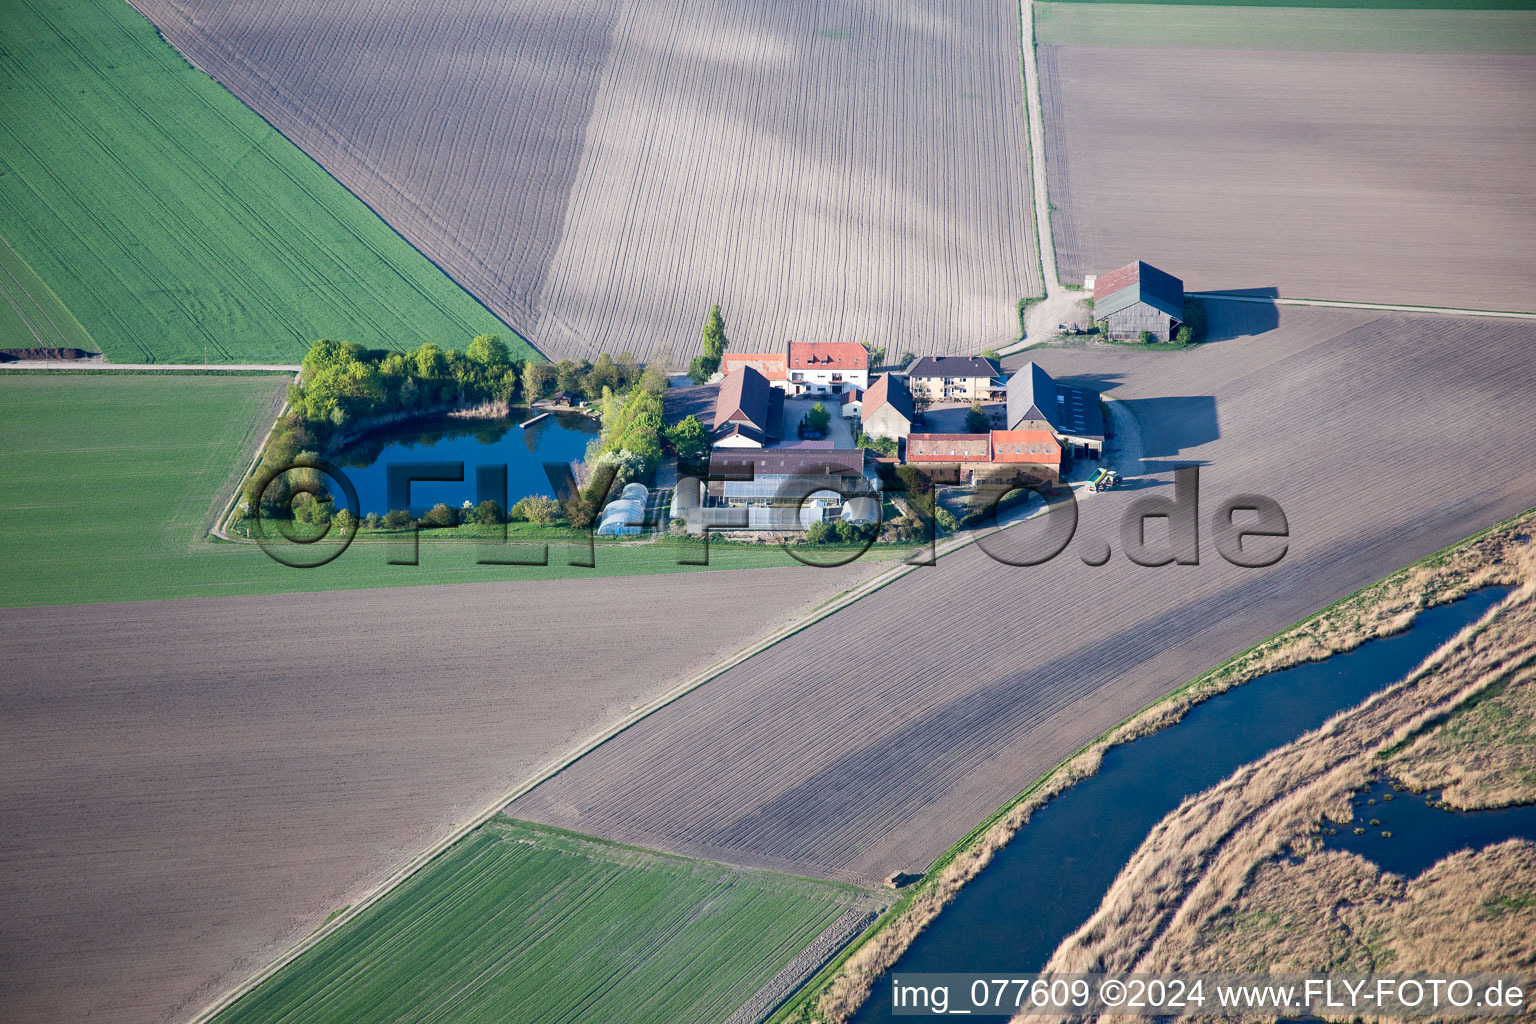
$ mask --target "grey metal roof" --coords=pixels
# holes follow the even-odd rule
[[[908,377],[936,377],[997,378],[1002,374],[996,361],[979,357],[939,356],[924,356],[913,363],[907,370]]]
[[[1023,420],[1042,420],[1056,427],[1056,385],[1054,379],[1041,367],[1030,360],[1022,366],[1008,379],[1006,386],[1007,423],[1010,429],[1016,429]]]
[[[1104,435],[1103,417],[1098,393],[1091,390],[1058,385],[1056,418],[1053,422],[1061,436],[1103,440]]]
[[[1137,261],[1096,279],[1093,312],[1095,317],[1101,319],[1141,302],[1181,321],[1184,315],[1184,288],[1181,280],[1142,261]]]
[[[1057,435],[1103,439],[1104,428],[1098,393],[1091,390],[1060,385],[1042,368],[1030,361],[1020,367],[1007,382],[1007,421],[1010,430],[1019,429],[1019,425],[1025,420],[1040,420],[1049,424]]]

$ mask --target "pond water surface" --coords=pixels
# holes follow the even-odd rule
[[[1337,829],[1337,834],[1321,836],[1326,848],[1348,850],[1371,860],[1385,870],[1412,878],[1449,854],[1465,849],[1477,849],[1516,837],[1536,841],[1536,804],[1467,812],[1450,810],[1431,805],[1440,799],[1437,791],[1422,795],[1396,791],[1390,780],[1382,779],[1355,797],[1355,820],[1348,825],[1326,824]],[[1354,835],[1355,826],[1366,829],[1363,835]]]
[[[587,444],[600,432],[596,421],[580,413],[555,412],[524,430],[519,423],[534,416],[525,409],[514,409],[510,419],[494,421],[439,420],[376,432],[343,450],[334,459],[357,489],[361,514],[389,512],[386,478],[387,466],[429,462],[464,463],[462,482],[419,482],[411,485],[410,511],[419,516],[437,502],[459,508],[466,500],[478,503],[476,471],[479,466],[506,465],[508,505],[532,494],[555,495],[543,463],[568,463],[583,457]]]
[[[1211,787],[1240,767],[1314,729],[1335,714],[1401,678],[1460,629],[1478,619],[1508,592],[1497,587],[1483,589],[1452,604],[1421,611],[1409,631],[1368,642],[1352,651],[1267,675],[1197,704],[1179,724],[1106,751],[1099,773],[1074,785],[1038,810],[1024,828],[917,938],[893,969],[899,972],[1038,972],[1058,945],[1096,910],[1105,892],[1153,826],[1188,796]],[[898,1020],[890,1011],[890,986],[877,982],[870,998],[853,1020],[861,1024]]]

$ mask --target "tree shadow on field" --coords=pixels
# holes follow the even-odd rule
[[[1144,459],[1175,456],[1182,452],[1215,440],[1221,437],[1215,397],[1208,395],[1121,400],[1123,406],[1135,417],[1141,433],[1142,455]]]
[[[1206,321],[1203,344],[1211,344],[1238,338],[1260,335],[1276,329],[1279,325],[1280,306],[1272,301],[1250,301],[1255,300],[1275,300],[1279,294],[1276,285],[1252,288],[1226,289],[1202,293],[1204,297],[1199,300],[1203,305]],[[1232,301],[1223,301],[1224,297]]]

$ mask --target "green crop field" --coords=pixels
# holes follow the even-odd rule
[[[1035,7],[1037,37],[1040,43],[1088,47],[1127,48],[1196,48],[1340,52],[1445,53],[1464,54],[1536,54],[1536,10],[1371,9],[1350,7],[1296,9],[1292,7],[1177,5],[1154,2],[1092,2],[1047,2]]]
[[[533,350],[310,159],[210,78],[188,65],[142,16],[120,0],[7,0],[0,16],[0,236],[47,283],[113,362],[297,362],[319,336],[352,340],[374,347],[409,348],[426,341],[462,348],[476,333],[497,332],[522,356]]]
[[[609,1022],[613,1024],[720,1024],[859,898],[859,890],[818,881],[744,870],[635,849],[498,817],[487,823],[214,1019],[220,1024],[372,1024],[385,1021],[484,1022]]]
[[[549,567],[501,567],[476,564],[481,545],[464,541],[422,542],[418,566],[390,566],[387,541],[361,540],[333,562],[313,570],[278,565],[250,543],[224,543],[206,539],[206,531],[237,488],[241,474],[272,421],[273,403],[289,380],[286,376],[103,374],[0,373],[0,565],[0,607],[313,591],[519,579],[634,575],[706,570],[677,564],[680,558],[699,556],[698,543],[599,544],[595,569],[572,566],[551,546]],[[712,544],[709,570],[795,565],[790,556],[775,546]],[[894,559],[907,551],[878,545],[862,557]]]
[[[0,238],[0,348],[76,348],[88,351],[99,351],[91,337],[50,289],[14,251]]]

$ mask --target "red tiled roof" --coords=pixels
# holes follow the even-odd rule
[[[990,436],[986,434],[939,434],[915,433],[908,436],[907,441],[906,457],[908,462],[990,462]]]
[[[868,370],[868,353],[862,344],[845,342],[812,343],[804,342],[790,342],[788,352],[788,365],[790,369]]]
[[[744,367],[750,367],[757,370],[770,380],[784,380],[787,376],[787,365],[785,353],[734,353],[728,352],[722,357],[721,370],[727,375]]]
[[[1031,463],[1060,467],[1062,448],[1055,436],[1048,430],[1009,430],[991,432],[992,461],[999,463]]]

